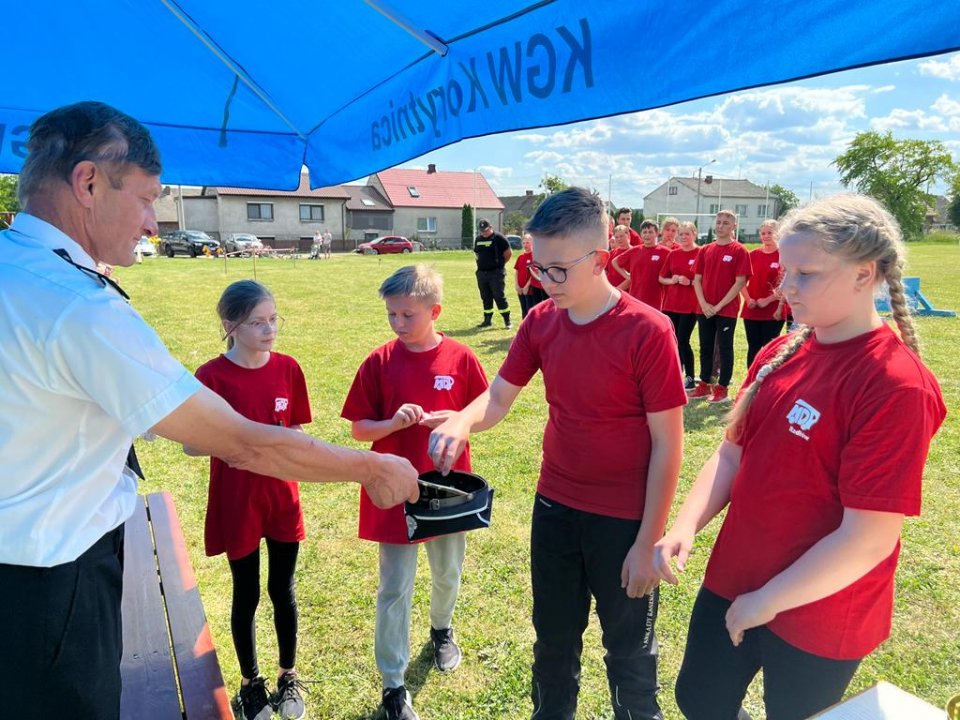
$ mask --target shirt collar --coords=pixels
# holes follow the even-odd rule
[[[96,263],[88,253],[75,241],[55,226],[37,217],[25,212],[18,212],[9,230],[14,236],[14,240],[21,244],[32,244],[52,251],[61,248],[66,250],[73,262],[92,270],[96,270]]]

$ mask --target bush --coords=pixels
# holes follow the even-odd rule
[[[956,231],[942,230],[934,230],[916,239],[927,243],[950,244],[956,244],[960,243],[960,235]]]

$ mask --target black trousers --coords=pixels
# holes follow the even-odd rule
[[[86,720],[115,720],[120,716],[120,663],[122,652],[121,610],[124,529],[122,525],[106,534],[75,561],[47,568],[0,564],[0,684],[8,711],[17,717],[21,708],[25,717],[76,718]]]
[[[640,522],[603,516],[573,509],[538,495],[535,500],[531,533],[531,567],[533,598],[533,622],[536,633],[532,674],[533,717],[537,720],[573,720],[576,713],[583,633],[588,623],[591,595],[595,598],[597,614],[601,625],[608,679],[614,715],[617,720],[663,720],[656,698],[658,649],[654,628],[658,605],[658,591],[642,598],[630,599],[620,584],[622,563],[639,530]]]
[[[509,311],[508,302],[505,296],[505,270],[501,269],[485,271],[480,269],[476,271],[477,281],[485,314],[492,314],[494,302],[501,313]]]
[[[781,320],[758,320],[744,319],[744,327],[748,345],[747,362],[747,369],[751,366],[756,356],[763,347],[781,334],[785,322]]]
[[[675,689],[678,706],[688,720],[736,720],[749,684],[759,671],[763,669],[765,709],[768,720],[803,720],[840,701],[861,660],[834,660],[816,656],[793,647],[763,626],[747,630],[740,646],[734,648],[725,625],[725,614],[732,603],[702,587],[692,611],[685,653]]]
[[[700,380],[708,384],[711,380],[714,363],[714,347],[716,343],[720,359],[719,385],[726,387],[730,384],[733,372],[734,360],[734,337],[737,318],[716,315],[710,318],[698,314],[697,319],[700,348]]]
[[[295,592],[295,571],[299,548],[299,542],[279,542],[266,538],[268,557],[268,594],[274,607],[274,622],[278,640],[279,664],[280,668],[294,668],[296,660],[298,621],[298,611]],[[229,563],[233,578],[233,600],[231,612],[231,630],[242,676],[251,680],[260,674],[256,653],[256,625],[255,616],[260,597],[260,548],[247,556]]]
[[[531,309],[541,302],[545,301],[548,297],[545,291],[541,288],[530,287],[526,295],[517,294],[521,308],[522,318],[525,318]]]
[[[673,324],[677,341],[681,364],[685,377],[695,377],[694,355],[690,340],[697,321],[697,315],[693,313],[679,313],[664,311]]]

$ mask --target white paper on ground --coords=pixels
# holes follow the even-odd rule
[[[816,720],[947,720],[946,712],[939,709],[889,683],[881,681],[876,685],[815,716]]]

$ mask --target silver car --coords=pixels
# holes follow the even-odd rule
[[[224,246],[226,253],[245,255],[258,254],[263,248],[262,242],[255,235],[247,233],[232,233],[225,236]]]

